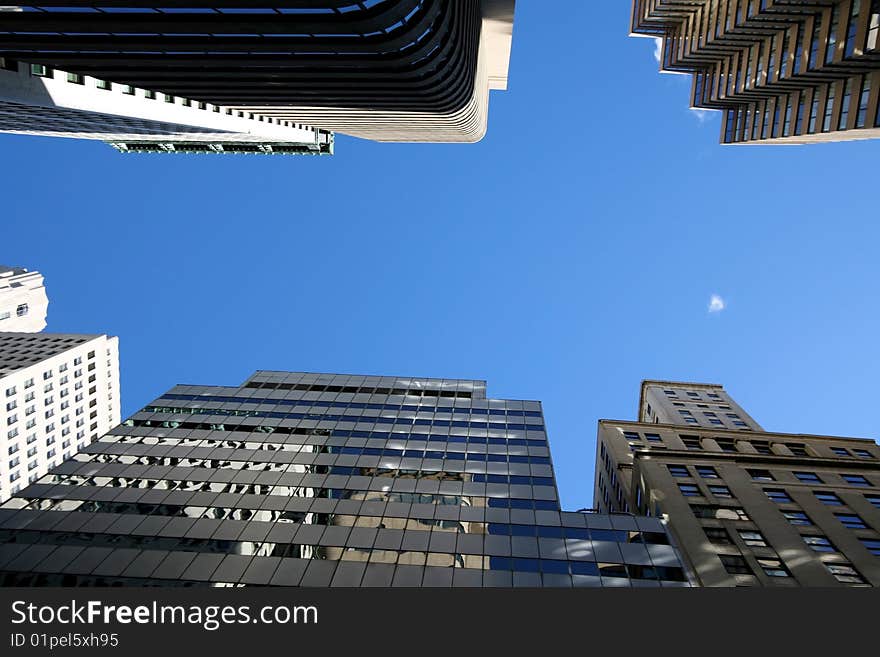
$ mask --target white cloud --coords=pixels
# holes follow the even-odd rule
[[[662,53],[663,40],[660,38],[654,38],[655,47],[654,54],[655,59],[658,63],[661,61]]]
[[[708,307],[708,313],[719,313],[726,308],[726,302],[720,295],[714,294],[711,295]]]

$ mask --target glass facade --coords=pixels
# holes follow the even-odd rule
[[[87,585],[488,586],[687,586],[685,571],[660,519],[561,511],[540,402],[485,398],[485,383],[478,381],[258,372],[240,387],[177,386],[0,507],[0,582],[4,585]]]

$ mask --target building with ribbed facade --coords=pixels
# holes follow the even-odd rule
[[[540,402],[488,398],[484,381],[259,371],[238,387],[178,385],[0,506],[0,585],[316,586],[487,587],[688,586],[688,575],[661,519],[614,513],[568,512],[561,510]]]
[[[687,2],[668,0],[633,0],[632,33],[636,36],[650,36],[662,41],[661,67],[664,71],[693,74],[692,108],[723,111],[721,142],[727,144],[796,144],[880,137],[880,0],[694,0]]]
[[[599,422],[594,499],[594,506],[602,512],[631,512],[666,519],[675,542],[699,585],[715,587],[880,586],[880,449],[874,440],[784,433],[766,431],[734,401],[721,385],[646,380],[642,385],[638,421],[603,420]]]
[[[1,332],[0,337],[0,465],[0,500],[4,500],[36,480],[108,431],[120,422],[118,338],[100,335]]]
[[[7,66],[35,66],[46,72],[61,70],[68,75],[182,99],[272,121],[278,126],[301,125],[380,141],[469,142],[480,140],[487,130],[489,90],[506,88],[513,27],[514,0],[278,0],[274,2],[244,3],[225,0],[166,0],[145,4],[113,0],[55,0],[0,13],[0,55]]]

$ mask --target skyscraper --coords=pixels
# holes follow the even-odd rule
[[[9,267],[0,265],[0,332],[38,332],[46,328],[46,319],[49,302],[44,285],[43,275],[36,271],[32,272],[20,267]]]
[[[0,131],[19,134],[97,140],[105,141],[123,152],[200,153],[307,154],[317,155],[332,154],[334,141],[331,132],[250,112],[238,111],[168,94],[161,94],[129,85],[121,85],[79,74],[0,57]]]
[[[38,478],[119,423],[118,338],[99,335],[0,333],[0,413],[0,429],[2,436],[0,458],[0,500],[4,500]]]
[[[238,387],[179,385],[8,501],[0,509],[0,583],[7,585],[138,585],[469,586],[688,586],[687,576],[660,518],[561,511],[540,402],[487,398],[483,381],[313,374],[260,371]]]
[[[796,144],[880,137],[880,0],[826,0],[810,2],[795,0],[696,0],[684,3],[667,0],[634,0],[632,34],[662,39],[661,67],[664,71],[693,74],[692,107],[723,111],[722,143],[771,143]]]
[[[880,586],[880,448],[873,440],[768,432],[761,428],[719,385],[656,381],[642,383],[638,422],[603,420],[599,423],[594,501],[600,512],[629,511],[667,518],[672,535],[702,586]]]
[[[489,90],[506,88],[515,0],[286,0],[244,3],[224,0],[163,0],[138,9],[115,0],[66,0],[20,6],[21,11],[0,13],[0,55],[9,61],[60,69],[81,76],[191,100],[290,123],[301,124],[380,141],[479,141],[487,129]]]

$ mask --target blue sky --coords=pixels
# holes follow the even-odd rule
[[[719,118],[688,111],[689,79],[658,73],[651,40],[628,38],[629,3],[566,2],[566,12],[549,14],[536,2],[519,2],[517,9],[509,92],[492,94],[489,135],[478,145],[390,145],[339,137],[334,158],[121,155],[98,142],[0,135],[0,187],[3,191],[0,261],[43,271],[50,296],[48,331],[114,334],[120,336],[123,415],[132,413],[178,382],[236,386],[256,368],[487,379],[491,397],[543,400],[562,501],[568,509],[591,505],[596,426],[598,418],[635,419],[640,380],[648,377],[721,383],[768,430],[875,437],[878,426],[873,378],[880,360],[879,258],[876,200],[878,142],[859,142],[798,147],[719,147]],[[723,312],[707,312],[713,293],[726,300]]]

